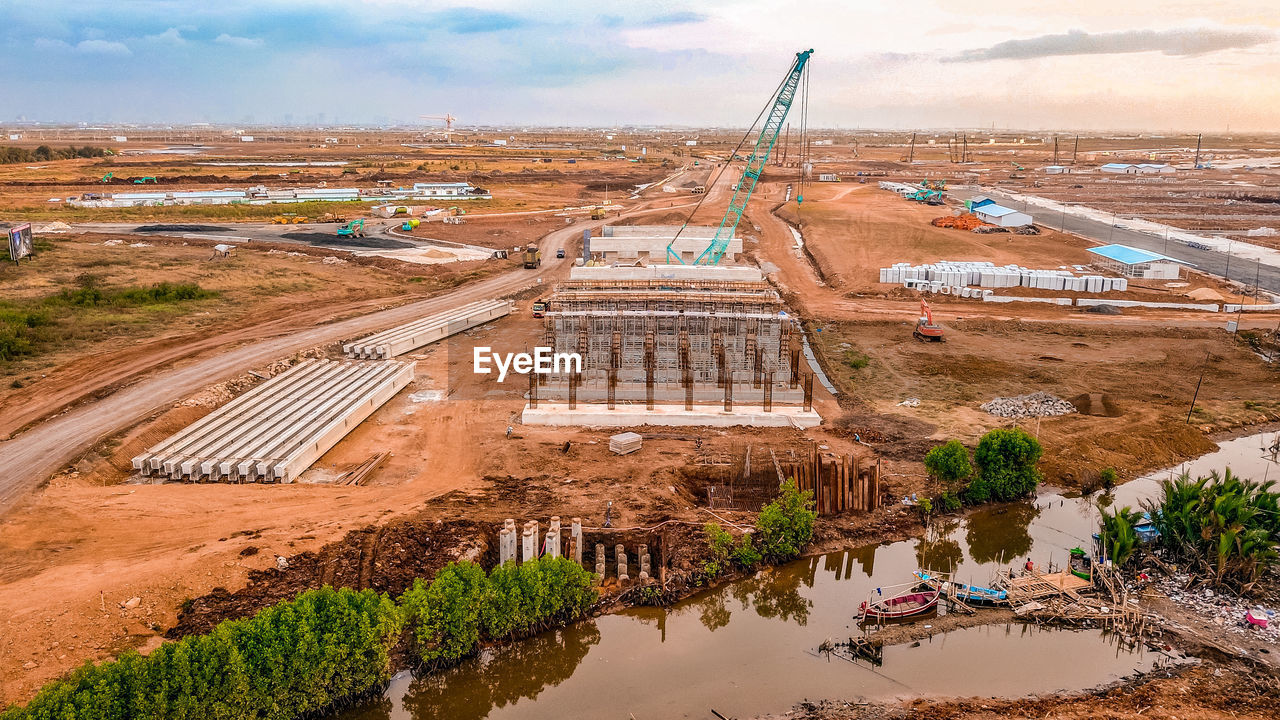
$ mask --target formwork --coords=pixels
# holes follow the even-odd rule
[[[563,424],[567,416],[592,424],[613,425],[631,413],[648,414],[660,424],[691,424],[697,417],[709,424],[741,424],[724,415],[735,412],[757,425],[816,425],[812,410],[812,374],[802,367],[802,335],[784,309],[779,293],[762,280],[729,279],[714,271],[686,273],[677,278],[637,277],[629,272],[583,276],[556,285],[545,317],[543,345],[558,354],[577,354],[582,360],[581,370],[563,364],[548,375],[530,376],[529,416],[549,424]],[[775,413],[775,406],[803,406],[803,417]],[[605,404],[610,413],[585,413],[579,405]],[[681,404],[680,413],[661,406]],[[539,410],[539,403],[564,406]],[[721,406],[709,416],[706,405]]]
[[[292,482],[314,462],[414,378],[414,363],[307,360],[239,397],[133,459],[133,467],[144,476],[179,481],[210,482]]]
[[[343,345],[343,351],[348,357],[362,359],[390,359],[458,333],[507,315],[511,312],[511,302],[504,300],[488,300],[473,303],[429,316]]]

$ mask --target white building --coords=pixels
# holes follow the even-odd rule
[[[1099,167],[1100,172],[1119,174],[1136,174],[1137,170],[1134,165],[1123,163],[1107,163]]]
[[[1088,252],[1098,256],[1097,266],[1127,277],[1150,279],[1179,279],[1181,270],[1180,261],[1151,251],[1119,244],[1113,244],[1088,249]]]
[[[1071,168],[1067,166],[1055,165],[1044,167],[1044,171],[1048,174],[1067,174],[1071,173]]]
[[[603,226],[601,237],[591,237],[590,248],[593,258],[609,263],[634,264],[663,264],[680,262],[669,257],[667,247],[679,231],[679,236],[670,247],[685,264],[691,264],[709,247],[718,227],[685,227],[682,232],[679,226]],[[736,262],[742,254],[743,246],[742,239],[736,235],[730,240],[723,259],[730,262]]]
[[[1034,219],[1028,214],[995,204],[987,204],[973,209],[973,212],[981,221],[1003,227],[1019,227],[1032,224]]]

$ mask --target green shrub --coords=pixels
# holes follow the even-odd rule
[[[991,501],[1009,501],[1024,497],[1033,492],[1041,477],[1036,465],[1043,451],[1039,441],[1021,429],[991,429],[980,441],[974,453],[974,459],[979,469],[978,473],[963,493],[965,500],[973,505]]]
[[[528,635],[556,623],[575,619],[587,611],[596,601],[596,593],[592,588],[594,576],[571,560],[560,558],[544,558],[519,565],[507,563],[495,568],[490,575],[482,611],[482,626],[489,637],[496,640]]]
[[[935,477],[948,488],[953,488],[955,484],[968,478],[973,474],[973,468],[968,451],[960,441],[953,439],[942,445],[936,446],[927,453],[924,459],[925,466],[929,473]]]
[[[481,612],[488,587],[488,581],[482,568],[469,562],[449,563],[429,584],[420,578],[400,599],[413,634],[420,660],[431,666],[449,664],[468,656],[475,651],[480,640]]]
[[[957,494],[948,491],[942,493],[937,499],[936,503],[938,511],[942,513],[953,513],[959,511],[963,505]]]
[[[794,479],[787,479],[780,487],[780,496],[764,507],[757,520],[756,533],[760,554],[768,561],[778,563],[798,557],[812,537],[815,518],[812,493],[808,491],[800,492]]]
[[[1125,506],[1109,512],[1104,508],[1099,507],[1100,517],[1100,536],[1105,556],[1117,565],[1124,565],[1132,556],[1138,544],[1137,534],[1135,528],[1142,518],[1142,513]]]
[[[1103,488],[1109,490],[1114,487],[1118,479],[1118,472],[1113,468],[1108,467],[1102,470],[1099,475],[1099,480]]]
[[[761,553],[754,547],[751,534],[743,534],[735,544],[732,534],[724,530],[718,523],[708,522],[704,527],[710,555],[703,565],[703,573],[711,578],[717,577],[729,569],[730,562],[742,569],[748,569],[761,562]]]
[[[1221,475],[1215,471],[1194,480],[1186,473],[1175,479],[1162,481],[1160,498],[1145,505],[1156,528],[1160,532],[1159,543],[1171,556],[1189,563],[1195,571],[1218,585],[1227,585],[1245,592],[1251,590],[1269,569],[1280,563],[1280,494],[1273,490],[1274,482],[1260,483],[1239,478],[1228,469]]]
[[[335,590],[326,586],[263,610],[250,619],[223,622],[210,633],[162,645],[145,658],[130,650],[115,661],[80,667],[69,678],[46,685],[25,708],[13,708],[1,716],[6,720],[77,718],[101,720],[210,720],[242,718],[292,718],[322,712],[339,701],[378,687],[390,678],[390,652],[404,625],[399,610],[391,600],[372,591]]]

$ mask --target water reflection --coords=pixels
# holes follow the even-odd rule
[[[1041,505],[1029,503],[1015,503],[977,510],[965,519],[966,531],[965,537],[970,557],[979,564],[995,563],[1001,565],[1009,564],[1028,556],[1034,542],[1029,531],[1030,524],[1041,515]]]
[[[812,588],[817,565],[821,558],[814,557],[807,562],[803,560],[786,567],[762,571],[752,578],[730,584],[730,594],[745,608],[752,608],[760,618],[777,619],[804,627],[808,622],[812,601],[800,592],[801,586]]]
[[[908,581],[910,571],[922,565],[935,570],[960,569],[958,581],[988,585],[991,575],[1030,556],[1039,565],[1063,561],[1069,548],[1085,542],[1097,524],[1096,498],[1068,498],[1046,488],[1035,502],[981,509],[963,520],[940,520],[925,539],[868,546],[803,560],[703,593],[669,608],[638,608],[504,647],[450,671],[416,681],[394,680],[386,698],[343,716],[351,720],[426,720],[430,718],[560,720],[564,717],[706,717],[711,706],[728,717],[781,713],[805,698],[882,699],[905,695],[1025,695],[1091,687],[1152,666],[1157,658],[1134,651],[1097,631],[1061,631],[1020,624],[984,626],[945,633],[885,649],[881,668],[827,660],[812,653],[825,640],[851,637],[858,603],[879,587]],[[1207,458],[1201,472],[1258,457],[1256,441],[1246,441]],[[1158,486],[1154,478],[1124,484],[1114,490],[1116,503],[1134,506]],[[1265,468],[1257,467],[1254,477],[1264,478]]]
[[[952,572],[964,562],[964,552],[957,537],[961,519],[952,517],[942,517],[933,521],[923,537],[916,541],[916,559],[918,567],[938,572]]]
[[[573,675],[592,647],[600,643],[601,635],[594,622],[587,622],[569,628],[543,634],[523,642],[514,643],[485,653],[475,662],[459,669],[429,675],[410,684],[403,701],[415,718],[448,718],[452,720],[479,720],[488,716],[495,709],[500,709],[524,700],[536,699],[547,688],[557,686]]]

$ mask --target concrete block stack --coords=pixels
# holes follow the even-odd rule
[[[458,308],[433,315],[343,345],[343,350],[347,357],[365,359],[390,359],[471,328],[510,314],[511,302],[504,300],[489,300],[472,303]]]
[[[227,404],[133,459],[133,467],[145,477],[159,476],[173,481],[216,482],[291,482],[363,420],[413,380],[415,364],[400,362],[371,363],[312,359],[303,362]]]

